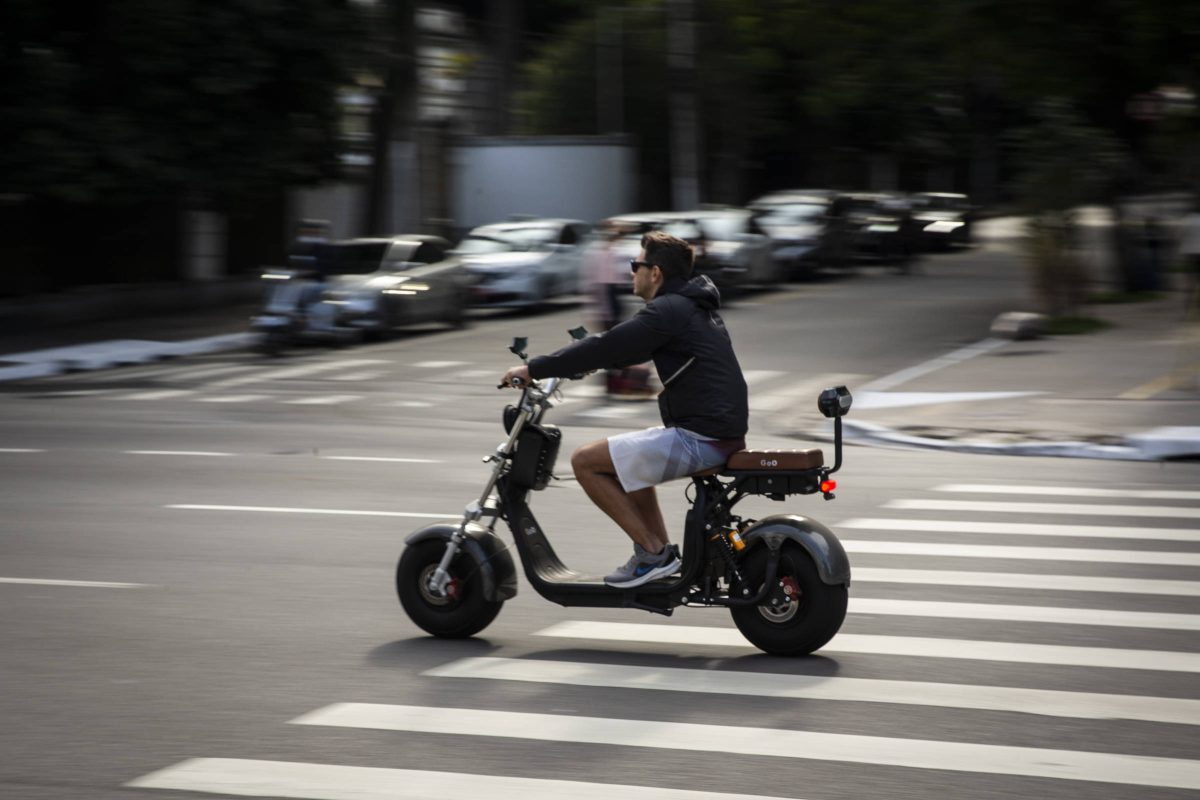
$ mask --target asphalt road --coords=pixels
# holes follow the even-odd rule
[[[437,518],[455,516],[477,493],[487,472],[479,460],[501,440],[499,379],[512,335],[527,335],[534,353],[558,346],[581,314],[568,303],[535,317],[488,313],[463,332],[419,331],[376,345],[330,350],[304,347],[279,360],[233,352],[0,386],[0,638],[0,798],[287,797],[653,797],[710,800],[734,796],[872,800],[931,797],[1158,798],[1195,796],[1200,786],[1200,638],[1200,466],[974,456],[848,447],[837,500],[747,501],[748,512],[798,511],[830,524],[847,545],[856,575],[843,631],[817,656],[795,660],[763,656],[743,641],[722,610],[682,609],[669,619],[632,611],[561,608],[538,598],[525,583],[481,637],[464,641],[430,640],[405,618],[395,598],[392,573],[406,533]],[[1009,255],[999,249],[939,256],[910,278],[884,270],[742,298],[726,314],[754,395],[752,445],[807,446],[827,425],[815,412],[815,394],[825,383],[875,380],[983,338],[990,320],[1024,294],[1023,276]],[[569,479],[537,495],[532,506],[567,564],[602,574],[627,556],[627,545]],[[556,420],[565,429],[560,474],[574,445],[655,420],[649,403],[607,403],[587,383],[571,385]],[[684,486],[664,492],[669,524],[681,528]]]

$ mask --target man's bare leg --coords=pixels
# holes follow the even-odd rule
[[[619,481],[609,452],[607,440],[601,440],[579,447],[572,456],[572,466],[577,479],[591,500],[615,522],[632,540],[651,553],[660,552],[669,541],[653,487],[629,493],[625,492]]]

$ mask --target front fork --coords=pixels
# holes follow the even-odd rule
[[[517,437],[532,414],[529,410],[523,409],[513,426],[507,441],[498,446],[494,453],[483,459],[484,463],[493,462],[493,470],[484,490],[479,499],[466,506],[462,520],[458,528],[447,541],[445,550],[436,568],[430,576],[426,587],[431,595],[442,600],[447,597],[447,587],[450,581],[449,567],[461,548],[466,536],[465,530],[468,525],[481,519],[496,509],[489,509],[488,504],[497,483],[512,453]]]

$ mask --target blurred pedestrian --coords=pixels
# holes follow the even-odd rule
[[[593,247],[589,248],[584,268],[591,317],[600,330],[608,331],[623,320],[624,314],[623,296],[630,293],[631,282],[627,266],[627,258],[621,258],[617,241],[626,233],[619,223],[609,220],[596,227],[597,238]]]
[[[296,235],[289,250],[288,257],[289,268],[302,272],[311,272],[317,270],[317,251],[320,244],[329,240],[329,232],[330,224],[327,220],[308,218],[298,221]]]

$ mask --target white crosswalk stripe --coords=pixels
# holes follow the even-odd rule
[[[119,399],[130,400],[141,400],[146,401],[151,400],[172,399],[186,396],[194,394],[194,390],[174,389],[169,389],[165,390],[160,390],[141,392],[121,396]]]
[[[1041,560],[1191,566],[1200,566],[1200,553],[1121,550],[1100,550],[1084,548],[1038,547],[1019,547],[995,545],[964,545],[945,543],[843,540],[842,544],[848,553],[878,554],[993,559]]]
[[[280,401],[283,403],[295,405],[337,405],[361,399],[361,395],[321,395],[317,396],[307,397]]]
[[[208,386],[214,389],[226,389],[249,384],[298,378],[307,378],[324,372],[390,363],[379,359],[355,359],[340,361],[325,361],[272,370],[258,371],[252,374],[239,376],[214,382]]]
[[[1186,529],[1099,525],[1060,525],[1056,524],[976,521],[887,518],[853,518],[837,523],[834,527],[838,530],[847,529],[893,531],[943,532],[961,534],[985,534],[1133,539],[1200,542],[1200,529]]]
[[[1153,506],[1050,503],[972,501],[909,499],[891,500],[884,504],[885,508],[904,510],[987,512],[1006,513],[1051,514],[1114,517],[1143,517],[1200,519],[1200,508],[1169,506]]]
[[[796,730],[468,709],[353,703],[338,703],[291,720],[294,724],[376,729],[441,734],[500,737],[539,741],[635,746],[681,750],[930,769],[1191,789],[1200,789],[1200,761],[1099,752],[1091,752],[815,732]]]
[[[1200,725],[1200,700],[950,684],[913,681],[873,680],[837,677],[672,668],[487,657],[470,657],[427,670],[422,674],[435,677],[528,682],[565,685],[798,699],[885,703],[965,709],[1004,711],[1050,716],[1091,719],[1122,719]]]
[[[976,660],[1065,666],[1195,673],[1200,672],[1200,653],[1036,644],[940,638],[852,634],[840,633],[820,651],[824,654],[848,653],[925,658]],[[590,640],[706,647],[734,647],[750,650],[754,649],[735,628],[728,628],[587,621],[570,621],[553,625],[536,633],[540,636]]]
[[[1103,593],[1190,596],[1200,596],[1200,581],[1103,577],[1055,574],[1005,573],[926,569],[902,569],[853,566],[853,579],[854,583],[897,583],[904,584],[1069,591]]]
[[[1154,613],[1105,609],[1059,608],[990,603],[962,603],[913,600],[855,598],[850,601],[849,612],[855,614],[916,616],[921,617],[1030,622],[1190,631],[1200,630],[1200,615],[1175,613]]]
[[[434,798],[485,798],[489,800],[669,800],[784,800],[765,796],[559,780],[519,778],[506,776],[242,759],[202,758],[192,759],[125,784],[135,788],[188,791],[237,796],[307,798],[314,800],[430,800]]]
[[[1139,490],[1120,488],[1114,489],[1108,488],[1074,487],[1039,485],[960,484],[946,484],[934,487],[934,491],[957,493],[998,494],[1013,494],[1031,496],[1065,496],[1164,500],[1187,500],[1200,501],[1200,491],[1162,490]]]

